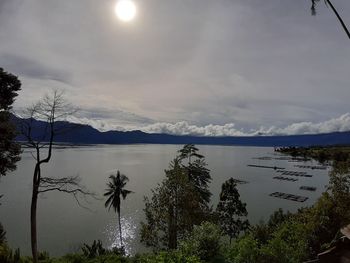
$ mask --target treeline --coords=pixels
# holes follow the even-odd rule
[[[322,147],[315,146],[311,147],[282,147],[274,149],[278,152],[290,155],[294,157],[310,158],[314,159],[323,164],[323,163],[331,161],[338,162],[349,162],[350,158],[350,146],[326,146]]]

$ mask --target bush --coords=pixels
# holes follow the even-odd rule
[[[135,257],[134,262],[137,263],[199,263],[201,262],[199,258],[193,255],[187,255],[183,253],[180,251],[173,251],[171,252],[161,252],[157,254],[144,254],[136,256]]]
[[[257,240],[251,235],[245,235],[245,236],[237,240],[233,244],[229,246],[225,253],[225,257],[229,262],[240,263],[252,263],[259,262],[259,244]]]
[[[209,222],[204,222],[199,226],[195,226],[192,232],[188,238],[180,244],[180,249],[184,254],[189,255],[193,255],[197,256],[203,260],[209,260],[219,255],[221,248],[221,239],[222,233],[219,226]]]

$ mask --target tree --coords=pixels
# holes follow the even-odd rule
[[[186,144],[182,149],[178,151],[180,155],[178,157],[181,162],[182,167],[184,168],[188,176],[189,181],[194,187],[196,191],[200,197],[200,202],[203,209],[209,209],[210,198],[212,194],[209,190],[209,184],[212,179],[210,175],[210,171],[207,167],[204,156],[198,153],[198,148],[196,148],[194,144]],[[183,163],[183,160],[188,160],[188,163],[186,164]]]
[[[330,6],[333,12],[334,12],[348,37],[350,40],[350,33],[348,29],[343,20],[334,6],[331,1],[332,0],[324,0],[325,4]],[[312,4],[311,7],[311,11],[312,15],[316,15],[316,7],[317,3],[321,0],[311,0]]]
[[[0,224],[0,245],[4,244],[6,241],[6,232],[3,227],[1,223]]]
[[[20,145],[15,142],[16,135],[16,131],[15,127],[11,122],[11,115],[12,105],[14,101],[18,94],[17,92],[21,90],[21,83],[19,79],[15,76],[11,74],[6,72],[0,67],[0,177],[5,176],[7,172],[12,171],[16,169],[16,164],[20,159]]]
[[[223,231],[230,237],[230,244],[232,239],[237,237],[241,231],[245,231],[249,226],[248,220],[242,218],[247,216],[246,204],[241,202],[239,193],[236,187],[236,182],[232,177],[222,185],[222,190],[220,194],[219,204],[218,202],[217,210],[219,221]]]
[[[121,196],[124,200],[129,194],[133,192],[125,189],[124,188],[129,180],[128,177],[123,174],[122,173],[121,175],[119,171],[117,171],[117,175],[110,175],[110,177],[111,181],[107,183],[108,188],[103,196],[107,196],[108,198],[105,203],[105,207],[107,208],[107,206],[109,211],[112,206],[118,216],[119,230],[121,247],[123,248],[122,235],[121,221],[120,217],[121,203]]]
[[[188,159],[188,162],[191,163],[191,158],[195,157],[196,158],[200,159],[204,158],[204,156],[198,153],[198,148],[196,148],[194,144],[185,144],[183,148],[178,151],[180,153],[179,157],[181,160],[186,159]]]
[[[166,177],[164,181],[151,191],[153,195],[151,199],[145,198],[145,210],[147,223],[142,223],[141,234],[141,241],[147,245],[157,248],[161,248],[176,249],[179,241],[184,239],[186,235],[192,231],[193,226],[201,224],[201,222],[211,219],[211,209],[209,206],[211,194],[208,185],[211,180],[210,171],[206,167],[204,156],[198,153],[198,149],[192,144],[188,144],[178,151],[179,155],[170,164],[169,169],[165,171]]]
[[[45,96],[31,107],[27,108],[25,112],[27,118],[20,120],[18,124],[22,134],[26,140],[25,145],[35,152],[31,152],[32,156],[35,161],[35,165],[33,174],[31,208],[30,216],[31,226],[31,242],[33,262],[38,263],[37,234],[37,202],[39,194],[46,193],[52,191],[58,191],[70,194],[74,197],[79,205],[78,195],[94,195],[86,190],[80,185],[80,180],[79,176],[72,176],[60,178],[43,177],[41,170],[43,165],[49,163],[52,157],[54,139],[59,134],[69,131],[72,128],[64,125],[57,125],[57,120],[61,120],[69,115],[74,113],[75,111],[66,101],[62,92],[56,90]],[[43,126],[36,124],[36,120],[44,121]]]
[[[221,247],[221,237],[222,235],[220,227],[215,224],[208,222],[202,222],[200,226],[195,226],[187,239],[180,244],[180,249],[184,254],[189,255],[194,255],[205,261],[207,261],[216,257],[219,255]]]
[[[156,249],[164,248],[171,249],[176,249],[179,241],[184,239],[192,230],[194,225],[198,225],[202,222],[210,219],[210,209],[203,207],[200,195],[190,180],[186,168],[182,165],[180,157],[176,157],[170,164],[169,169],[165,171],[166,177],[161,184],[152,190],[152,195],[151,199],[145,197],[145,209],[146,223],[141,222],[141,240],[146,246],[150,246]]]

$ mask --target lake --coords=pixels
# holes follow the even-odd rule
[[[143,219],[144,195],[150,196],[151,189],[164,179],[164,171],[182,146],[178,145],[100,145],[59,149],[55,149],[52,160],[49,164],[43,166],[42,176],[60,177],[80,175],[83,185],[88,189],[96,193],[99,199],[90,198],[81,203],[90,210],[80,207],[72,196],[57,192],[52,192],[41,195],[38,201],[38,247],[40,251],[48,251],[50,255],[56,256],[78,251],[83,243],[91,244],[94,239],[100,239],[107,248],[115,245],[118,239],[117,216],[111,209],[110,213],[105,209],[103,195],[109,175],[118,169],[130,178],[127,189],[134,191],[122,204],[121,212],[124,234],[129,253],[145,250],[139,241],[139,222]],[[300,207],[312,205],[323,192],[328,181],[328,170],[314,170],[299,167],[295,165],[317,165],[315,161],[296,162],[275,153],[273,148],[261,147],[207,146],[202,145],[197,147],[205,157],[213,179],[209,189],[213,193],[212,204],[216,207],[222,183],[231,177],[249,182],[238,186],[242,201],[247,202],[248,217],[251,223],[257,223],[261,220],[266,220],[272,212],[279,208],[294,212]],[[31,186],[34,162],[29,151],[25,150],[15,172],[9,174],[1,179],[0,193],[5,195],[1,200],[0,213],[0,221],[7,232],[7,238],[11,247],[20,247],[23,254],[30,254],[30,212]],[[282,174],[274,169],[249,167],[250,164],[257,165],[284,167],[288,171],[305,171],[313,177],[306,177],[284,176],[299,179],[295,182],[272,179]],[[274,192],[281,192],[308,197],[308,200],[303,203],[268,196]],[[317,188],[315,192],[300,190],[300,186],[312,186]]]

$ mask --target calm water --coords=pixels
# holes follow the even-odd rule
[[[77,251],[83,243],[90,243],[95,239],[101,239],[105,246],[113,246],[117,240],[117,218],[116,214],[105,209],[102,197],[109,174],[118,169],[129,177],[128,189],[134,191],[122,204],[122,210],[124,235],[130,254],[143,248],[139,241],[138,230],[140,221],[143,217],[143,197],[150,194],[150,189],[155,187],[164,177],[164,170],[182,146],[178,145],[120,145],[116,146],[100,146],[60,149],[54,151],[52,162],[45,166],[43,170],[43,176],[59,177],[79,175],[82,179],[82,184],[99,196],[101,200],[89,199],[82,203],[91,210],[84,209],[78,206],[74,198],[66,194],[53,192],[41,196],[38,201],[38,231],[39,249],[47,251],[52,255],[61,255],[65,253]],[[232,177],[250,182],[246,184],[238,185],[242,200],[246,202],[250,221],[256,224],[259,220],[267,219],[272,212],[280,207],[286,210],[295,211],[301,207],[313,204],[325,188],[328,181],[328,170],[313,170],[296,168],[295,164],[311,165],[316,162],[301,162],[297,163],[286,160],[262,160],[253,158],[262,156],[275,157],[273,148],[216,146],[199,146],[200,152],[205,155],[213,180],[210,187],[213,194],[212,203],[216,206],[221,185],[226,180]],[[8,241],[12,247],[20,247],[23,254],[30,254],[30,228],[29,221],[31,190],[31,181],[34,163],[29,151],[24,153],[16,171],[1,179],[0,188],[0,193],[4,194],[0,208],[0,220],[6,229]],[[283,167],[292,171],[305,171],[314,176],[310,178],[298,177],[298,182],[287,182],[273,179],[278,173],[272,169],[254,168],[246,166],[249,164],[267,165]],[[276,191],[310,197],[306,202],[301,203],[270,197],[269,194]],[[317,192],[298,190],[301,185],[313,186],[317,187]]]

